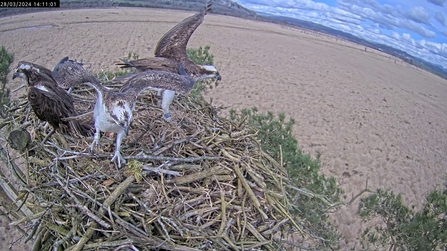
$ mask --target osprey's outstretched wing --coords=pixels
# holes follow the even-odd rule
[[[180,93],[187,93],[193,88],[195,81],[194,79],[186,75],[182,75],[175,73],[164,71],[158,71],[148,70],[148,71],[132,73],[127,76],[127,82],[121,87],[120,91],[125,92],[131,89],[135,90],[137,95],[144,90],[150,88],[154,89],[158,89],[171,90]],[[178,66],[184,72],[183,68],[180,63]]]
[[[205,16],[211,8],[211,1],[208,1],[206,7],[204,10],[192,16],[185,19],[170,30],[160,39],[155,49],[155,56],[168,58],[183,62],[184,58],[188,58],[186,51],[187,44],[192,34],[203,21]]]

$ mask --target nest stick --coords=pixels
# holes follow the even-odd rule
[[[247,182],[242,173],[240,169],[239,170],[239,165],[233,165],[233,169],[236,175],[237,175],[243,186],[247,192],[250,198],[253,202],[255,207],[259,212],[264,220],[266,220],[269,218],[268,217],[265,213],[260,207],[261,206],[259,201],[248,183]]]
[[[104,215],[105,211],[104,208],[106,208],[110,207],[121,194],[124,193],[127,188],[131,183],[135,181],[135,177],[132,175],[127,178],[127,179],[120,183],[113,193],[104,201],[103,206],[99,211],[100,216]],[[74,246],[73,245],[71,249],[70,247],[70,251],[78,251],[82,250],[84,246],[90,239],[95,232],[97,227],[97,223],[93,222],[82,237],[80,241]]]
[[[169,180],[167,182],[168,184],[173,183],[174,183],[177,185],[181,185],[203,179],[210,176],[215,175],[221,168],[217,166],[216,166],[209,169],[201,171],[200,173],[192,173],[192,174],[180,177],[176,177],[175,179]]]
[[[92,249],[116,250],[121,249],[143,250],[154,249],[196,251],[200,249],[237,250],[253,249],[274,250],[283,248],[286,232],[291,229],[298,232],[293,220],[298,221],[288,210],[292,195],[301,193],[311,197],[305,191],[293,189],[282,159],[276,160],[261,150],[255,131],[245,126],[247,122],[242,119],[232,120],[217,117],[215,108],[206,102],[186,97],[176,98],[171,105],[174,123],[169,125],[160,119],[161,110],[155,107],[158,98],[149,91],[139,96],[131,132],[125,140],[122,153],[129,162],[125,170],[118,170],[108,161],[112,153],[108,153],[114,141],[102,145],[104,153],[94,154],[87,151],[90,138],[77,140],[75,135],[54,135],[43,145],[27,151],[34,156],[26,161],[26,154],[19,154],[16,162],[29,162],[29,175],[20,175],[27,184],[22,184],[29,195],[27,200],[21,192],[14,195],[25,201],[36,219],[23,218],[20,224],[33,223],[36,231],[29,238],[39,237],[38,249],[50,250],[58,247],[69,250]],[[23,102],[22,107],[16,107],[20,101],[9,104],[11,111],[0,123],[5,128],[27,128],[35,142],[39,142],[46,136],[36,132],[40,120],[31,112],[26,116],[27,102]],[[80,115],[92,110],[91,100],[97,95],[83,90],[75,89],[83,100],[74,100]],[[307,237],[317,240],[303,228]],[[45,210],[52,213],[34,215]],[[4,162],[11,167],[11,158]],[[127,169],[133,174],[127,178]],[[313,197],[324,201],[323,197]],[[78,243],[73,245],[74,237]]]

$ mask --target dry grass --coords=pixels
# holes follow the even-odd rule
[[[339,184],[347,194],[344,200],[348,201],[365,187],[366,180],[371,189],[384,188],[402,194],[405,203],[420,208],[426,195],[432,188],[441,186],[445,180],[447,157],[445,159],[447,131],[444,127],[447,123],[447,81],[424,71],[419,71],[379,51],[364,51],[364,47],[343,40],[317,36],[300,29],[224,16],[209,14],[191,38],[188,47],[211,46],[210,52],[215,56],[215,64],[222,76],[221,83],[205,97],[214,99],[214,104],[237,109],[256,107],[263,113],[271,111],[277,114],[284,112],[287,118],[294,118],[297,123],[293,127],[293,134],[303,152],[320,157],[322,174],[336,177]],[[168,10],[135,8],[117,8],[47,12],[19,15],[0,19],[0,31],[3,45],[14,55],[13,67],[21,59],[51,67],[63,57],[82,59],[89,64],[94,72],[119,70],[113,63],[131,51],[143,57],[151,56],[160,37],[173,26],[194,13]],[[330,214],[343,238],[342,250],[361,250],[360,235],[367,226],[356,214],[358,202]],[[7,88],[14,89],[19,85],[20,81],[9,81]],[[9,237],[9,226],[0,227],[0,232]],[[112,147],[103,150],[112,153]],[[12,94],[13,99],[17,98],[17,92]],[[218,115],[228,114],[227,110]]]
[[[9,106],[9,116],[1,124],[8,132],[20,130],[30,133],[32,141],[18,158],[12,159],[6,154],[1,158],[14,172],[20,187],[15,199],[22,204],[13,225],[22,227],[26,232],[26,239],[33,239],[34,250],[49,250],[52,246],[68,250],[114,250],[121,247],[135,247],[139,250],[151,250],[155,248],[170,250],[235,250],[255,248],[273,250],[284,248],[293,234],[302,231],[288,211],[289,198],[286,192],[288,186],[292,186],[282,165],[261,150],[255,136],[243,127],[243,120],[238,123],[216,116],[216,108],[200,99],[181,97],[174,102],[171,109],[175,121],[171,125],[160,119],[161,111],[154,111],[158,99],[150,91],[140,96],[135,113],[135,120],[128,136],[123,143],[122,155],[129,161],[123,170],[117,170],[110,157],[114,147],[114,140],[103,136],[101,140],[100,152],[92,153],[87,151],[91,138],[80,139],[55,133],[44,146],[34,143],[41,141],[45,135],[40,127],[41,123],[30,110],[24,96],[16,100]],[[78,98],[77,109],[88,112],[94,104],[94,97],[90,89],[76,89],[73,95]],[[28,163],[20,169],[16,162]]]

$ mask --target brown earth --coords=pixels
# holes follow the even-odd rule
[[[219,85],[207,95],[215,104],[237,109],[256,106],[262,111],[284,112],[287,116],[295,118],[294,134],[303,150],[312,155],[321,154],[322,172],[329,176],[335,176],[346,193],[346,201],[365,187],[367,180],[370,189],[382,188],[403,194],[406,204],[420,207],[430,189],[441,186],[447,174],[447,81],[427,72],[417,69],[378,51],[364,50],[363,46],[321,35],[305,33],[301,30],[278,25],[210,14],[193,35],[188,46],[195,47],[209,45],[223,79]],[[59,11],[25,14],[0,19],[0,43],[15,55],[14,68],[19,60],[25,60],[41,64],[50,68],[65,56],[81,59],[96,72],[103,70],[118,70],[113,62],[133,51],[142,57],[151,56],[159,38],[174,25],[192,13],[183,11],[125,8]],[[332,219],[345,238],[342,244],[346,249],[359,246],[359,234],[365,226],[355,214],[358,202],[334,212]],[[5,218],[0,218],[1,243],[8,243],[14,238]],[[8,86],[15,89],[21,81],[10,81]],[[14,250],[24,250],[18,246]]]

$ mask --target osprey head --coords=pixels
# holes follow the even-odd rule
[[[14,80],[17,77],[21,77],[24,83],[25,84],[29,84],[29,80],[31,79],[34,74],[39,72],[39,70],[34,68],[26,62],[20,61],[17,67],[14,72],[13,77]]]
[[[34,66],[33,64],[25,61],[20,61],[17,66],[14,73],[13,78],[14,79],[17,77],[21,77],[24,81],[28,81],[35,78],[39,78],[38,77],[41,73],[39,68]]]
[[[206,77],[204,78],[213,78],[213,77],[217,80],[221,80],[221,77],[217,69],[212,65],[201,65],[202,69],[204,69],[205,75]]]

